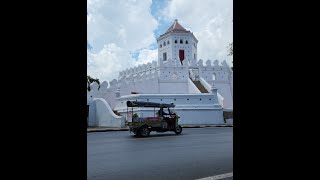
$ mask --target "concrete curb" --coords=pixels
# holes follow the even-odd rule
[[[103,128],[99,129],[93,129],[87,130],[87,133],[96,132],[100,132],[115,131],[129,131],[129,129],[127,128],[110,128],[106,129]]]
[[[101,132],[116,131],[129,131],[129,128],[98,128],[100,129],[97,128],[93,129],[87,129],[87,133],[97,132]],[[233,125],[182,125],[182,128],[198,128],[215,127],[233,127]]]
[[[233,125],[196,125],[198,126],[190,125],[182,125],[183,128],[199,128],[214,127],[233,127]]]

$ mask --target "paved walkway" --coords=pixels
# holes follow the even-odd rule
[[[87,129],[87,133],[94,132],[98,132],[115,131],[127,131],[130,129],[127,127],[122,128],[108,127],[90,127],[88,128]],[[181,124],[182,128],[197,128],[214,127],[233,127],[233,125],[223,124],[219,125],[182,125]]]

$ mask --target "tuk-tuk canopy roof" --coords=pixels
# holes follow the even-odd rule
[[[172,103],[170,104],[158,103],[150,102],[134,101],[127,101],[127,106],[130,107],[154,107],[165,108],[170,107],[174,107],[176,106]]]

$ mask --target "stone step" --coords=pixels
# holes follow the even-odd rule
[[[199,90],[201,93],[208,93],[207,89],[202,85],[200,81],[192,81]]]

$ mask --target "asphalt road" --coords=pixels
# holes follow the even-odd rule
[[[187,180],[191,180],[233,172],[233,127],[213,127],[209,128],[184,128],[182,134],[177,135],[173,132],[160,133],[152,132],[148,138],[138,138],[126,131],[100,132],[87,134],[87,179],[92,180],[100,179],[108,180],[119,179],[134,179],[138,180],[149,179],[155,180],[160,179],[168,180],[172,179],[176,180],[180,179]]]

